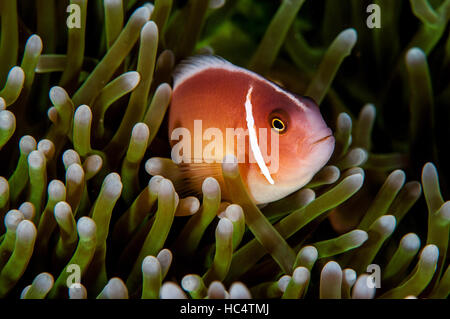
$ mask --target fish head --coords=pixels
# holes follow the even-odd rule
[[[312,178],[329,160],[334,150],[335,141],[332,131],[327,125],[317,105],[312,99],[295,95],[285,91],[273,84],[269,86],[254,83],[251,97],[255,128],[266,128],[269,133],[267,139],[259,133],[258,140],[260,149],[267,150],[265,160],[270,176],[264,174],[260,164],[249,162],[246,172],[246,180],[249,192],[256,203],[263,204],[283,198],[307,184]]]

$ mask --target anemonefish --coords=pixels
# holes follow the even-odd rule
[[[216,178],[221,186],[223,200],[227,198],[227,191],[224,185],[220,163],[225,155],[233,155],[242,159],[239,163],[239,170],[249,194],[256,204],[265,204],[282,198],[306,185],[312,178],[328,161],[333,153],[335,141],[331,130],[325,122],[316,103],[312,99],[296,95],[287,91],[274,83],[255,73],[232,64],[224,59],[214,56],[195,56],[181,62],[174,72],[173,92],[168,118],[170,143],[172,147],[172,159],[181,166],[183,174],[183,184],[186,190],[200,193],[203,180],[209,176]],[[234,141],[225,140],[230,131],[236,134]],[[266,145],[262,145],[264,128],[268,132]],[[243,135],[245,140],[244,146],[237,141]],[[238,153],[244,151],[244,156]]]

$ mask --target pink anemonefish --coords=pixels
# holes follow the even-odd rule
[[[263,204],[281,199],[307,184],[312,178],[328,161],[333,153],[335,142],[332,132],[325,122],[316,103],[307,97],[300,97],[287,91],[270,81],[255,73],[232,64],[224,59],[214,56],[195,56],[181,62],[174,73],[173,93],[169,113],[169,136],[172,148],[172,159],[179,163],[183,173],[183,186],[186,190],[201,193],[201,186],[204,179],[209,176],[216,178],[221,186],[223,200],[227,198],[227,192],[224,186],[220,163],[225,155],[232,154],[239,158],[238,151],[244,150],[244,161],[239,161],[239,170],[250,195],[256,204]],[[262,140],[261,129],[267,129],[267,144],[265,158],[258,142]],[[227,129],[235,129],[236,139],[221,143],[220,139],[226,140]],[[268,165],[268,154],[276,154],[277,158],[270,158],[271,162],[277,161],[276,165]],[[238,144],[239,134],[244,136],[245,145]],[[275,136],[276,145],[274,146],[269,136]],[[176,161],[173,154],[180,156]]]

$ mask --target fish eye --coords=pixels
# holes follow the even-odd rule
[[[271,124],[272,128],[279,133],[281,133],[285,131],[286,129],[286,125],[284,121],[278,117],[274,117],[273,119],[272,117]]]

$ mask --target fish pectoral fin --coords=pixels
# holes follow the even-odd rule
[[[224,183],[222,175],[222,170],[221,163],[214,162],[208,163],[205,161],[198,163],[176,163],[169,158],[153,157],[148,160],[145,166],[146,172],[153,176],[160,175],[171,180],[177,192],[181,197],[190,196],[202,197],[202,185],[204,180],[208,177],[212,177],[217,180],[221,188],[222,197],[224,193]]]
[[[215,178],[218,182],[221,188],[222,198],[225,192],[224,183],[222,175],[222,168],[220,163],[205,163],[182,163],[178,164],[180,174],[180,178],[175,185],[175,187],[181,196],[202,196],[202,186],[203,182],[207,177],[211,177]]]

